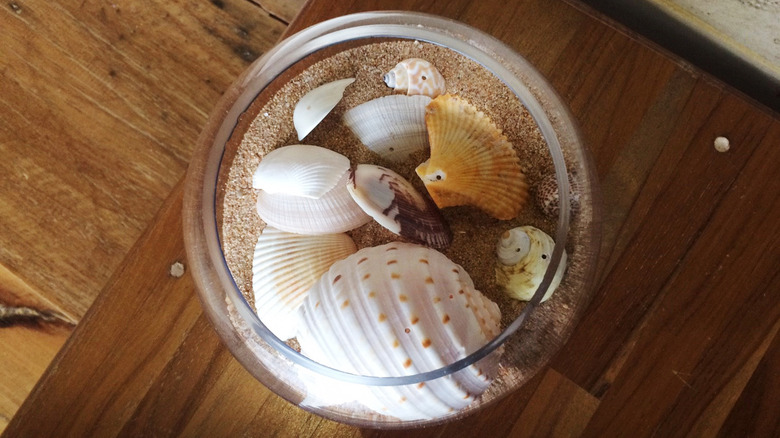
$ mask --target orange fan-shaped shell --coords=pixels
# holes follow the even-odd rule
[[[456,96],[446,94],[436,98],[426,107],[426,117],[431,153],[430,159],[419,165],[416,170],[437,206],[441,208],[451,206],[472,205],[498,219],[507,220],[517,217],[528,196],[528,187],[521,169],[518,157],[512,145],[490,119],[468,102]]]

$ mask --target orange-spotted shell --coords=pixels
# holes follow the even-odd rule
[[[500,309],[476,289],[466,271],[438,251],[418,245],[396,242],[363,249],[345,259],[335,262],[311,289],[302,306],[303,323],[297,337],[303,354],[325,365],[352,373],[374,376],[403,376],[434,370],[463,358],[479,349],[499,333]],[[449,376],[417,384],[398,386],[375,386],[361,395],[360,402],[377,412],[406,420],[436,418],[466,407],[488,387],[497,370],[499,353],[493,353],[480,361]]]
[[[439,71],[429,62],[423,59],[417,58],[409,58],[400,62],[391,70],[384,75],[384,82],[390,87],[399,92],[404,92],[408,95],[423,95],[434,98],[446,92],[446,87],[445,80]]]
[[[471,205],[479,208],[495,218],[505,220],[516,218],[528,198],[528,186],[520,166],[519,159],[512,145],[489,117],[465,100],[456,96],[445,94],[434,99],[426,108],[426,117],[431,155],[427,161],[419,165],[416,170],[437,206],[441,208],[450,206]]]

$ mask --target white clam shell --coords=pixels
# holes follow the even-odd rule
[[[305,94],[296,105],[293,114],[293,123],[300,141],[308,135],[333,109],[342,99],[345,89],[356,79],[352,78],[348,78],[335,81],[325,84],[314,89]]]
[[[309,145],[290,145],[273,150],[264,156],[253,175],[253,187],[271,194],[281,194],[311,198],[319,198],[334,187],[349,168],[350,164],[348,158],[336,152],[322,147]]]
[[[347,188],[350,173],[347,169],[341,176],[333,188],[317,199],[281,194],[272,194],[265,191],[258,192],[257,212],[261,219],[269,226],[292,233],[309,234],[339,233],[356,228],[370,221],[371,217],[367,215],[353,199]]]
[[[365,248],[335,264],[312,287],[301,308],[303,324],[297,336],[303,354],[321,363],[347,372],[376,376],[403,376],[436,369],[463,358],[477,350],[499,333],[500,312],[498,306],[479,292],[464,269],[436,250],[417,245],[396,242],[380,246]],[[448,376],[418,384],[398,386],[374,386],[359,401],[377,412],[406,420],[439,417],[465,407],[487,388],[497,370],[498,353],[494,353],[474,364]]]
[[[345,234],[303,235],[284,232],[267,226],[258,239],[254,252],[252,281],[256,312],[264,324],[278,337],[283,340],[294,337],[299,323],[299,308],[308,290],[333,263],[358,251],[351,238]]]
[[[397,95],[391,95],[368,101],[345,112],[343,119],[345,123],[360,140],[364,145],[384,158],[393,162],[400,162],[406,160],[412,153],[428,148],[428,137],[425,122],[425,109],[432,99],[427,96],[417,95],[413,96]]]
[[[410,58],[401,61],[391,70],[385,74],[383,79],[386,85],[397,91],[404,91],[408,95],[425,95],[433,98],[446,92],[446,87],[445,80],[439,71],[428,61],[418,58]]]
[[[506,293],[513,298],[524,301],[530,301],[543,279],[550,262],[555,243],[551,237],[537,228],[530,226],[522,226],[506,231],[500,238],[497,245],[496,279],[498,284],[503,287]],[[550,298],[555,290],[561,283],[566,267],[567,255],[564,250],[561,262],[551,283],[542,300],[545,301]]]
[[[443,248],[451,245],[452,237],[449,227],[436,206],[416,190],[410,182],[392,170],[377,165],[361,164],[353,170],[347,189],[357,204],[380,224],[392,232],[415,241],[437,248]]]

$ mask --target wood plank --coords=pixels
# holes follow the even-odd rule
[[[736,143],[733,153],[721,154],[708,147],[711,158],[698,161],[707,172],[716,172],[728,180],[732,178],[726,170],[740,170],[721,200],[716,198],[706,226],[702,226],[690,250],[678,263],[649,311],[625,364],[606,393],[586,432],[586,436],[652,436],[685,435],[695,426],[712,401],[739,376],[744,366],[776,328],[780,315],[780,302],[772,291],[780,290],[780,232],[777,228],[777,219],[780,215],[780,182],[775,176],[780,153],[775,146],[780,139],[780,125],[775,124],[771,132]],[[752,190],[756,181],[763,181],[762,190]],[[740,154],[749,161],[741,167]],[[649,223],[649,227],[659,230],[661,225]],[[684,410],[674,409],[679,405],[686,406]],[[666,200],[674,206],[673,199]]]
[[[293,20],[304,4],[306,0],[250,0],[254,3],[261,7],[260,8],[268,13],[272,17],[277,19],[285,24],[289,24]]]
[[[44,372],[48,364],[65,342],[71,332],[70,327],[54,324],[20,324],[9,327],[0,327],[0,360],[4,366],[0,366],[0,434],[2,432],[32,389],[35,383]]]
[[[580,436],[599,404],[599,400],[554,370],[549,369],[528,405],[515,423],[514,427],[508,436],[517,437],[573,437]]]
[[[239,0],[194,6],[188,2],[147,2],[142,6],[94,2],[10,2],[0,12],[4,41],[0,46],[1,113],[0,150],[4,157],[0,165],[0,307],[5,315],[26,315],[0,321],[0,366],[2,378],[0,418],[10,419],[69,334],[183,174],[196,136],[217,98],[247,64],[272,45],[287,26],[276,18],[253,16],[260,8]],[[36,324],[35,320],[59,320],[58,325]],[[18,327],[2,328],[5,324],[25,322],[31,322]],[[201,68],[208,63],[219,68]]]
[[[689,436],[715,436],[724,431],[732,430],[733,425],[724,427],[727,418],[734,416],[733,410],[750,415],[761,414],[761,409],[755,409],[759,406],[774,406],[778,403],[766,402],[755,402],[747,406],[743,405],[735,408],[738,399],[743,399],[748,394],[754,393],[756,389],[754,381],[763,373],[768,361],[773,360],[772,352],[768,352],[771,342],[776,339],[780,328],[780,320],[778,320],[772,330],[763,342],[757,347],[753,353],[734,374],[702,412],[689,432]],[[760,422],[742,420],[737,427],[752,427],[751,424],[758,424],[763,427]],[[730,436],[744,435],[744,433],[734,433]],[[774,388],[770,383],[767,388]],[[771,432],[763,435],[772,436]],[[753,436],[763,436],[760,434],[753,434]],[[764,391],[763,385],[759,390]],[[756,370],[761,365],[762,369]],[[750,381],[751,386],[747,387]]]
[[[194,140],[218,97],[248,63],[273,45],[286,25],[267,15],[257,15],[258,8],[244,1],[236,0],[219,4],[158,1],[124,5],[90,1],[48,2],[42,1],[14,2],[0,11],[4,42],[0,47],[0,73],[3,83],[2,120],[0,131],[0,221],[0,264],[52,301],[56,310],[71,320],[79,320],[185,170]]]
[[[654,301],[659,301],[661,291],[674,276],[679,262],[683,260],[713,216],[714,212],[769,129],[773,119],[753,110],[746,102],[728,95],[723,96],[719,90],[705,84],[698,86],[678,119],[669,121],[678,124],[655,164],[650,177],[644,184],[643,197],[632,208],[647,213],[642,217],[625,251],[615,258],[619,261],[613,266],[566,348],[566,354],[559,356],[554,367],[600,398],[611,383],[605,377],[613,360],[619,356],[623,345],[630,345],[632,333],[641,329],[643,318],[649,315]],[[721,155],[714,150],[712,141],[725,132],[735,145],[733,152]],[[582,357],[593,358],[583,362]],[[611,321],[605,328],[604,321]],[[773,132],[768,141],[776,136]]]
[[[775,334],[772,343],[739,399],[717,435],[721,437],[746,436],[780,436],[780,418],[777,414],[777,409],[770,408],[780,406],[780,375],[777,371],[780,367],[780,335]],[[757,409],[757,406],[764,406],[768,409]]]
[[[182,338],[191,330],[201,313],[200,305],[194,297],[191,277],[174,278],[169,275],[170,264],[184,259],[183,245],[180,233],[171,233],[160,226],[149,230],[129,254],[126,264],[109,281],[106,291],[94,304],[69,341],[53,362],[49,370],[30,395],[33,400],[43,389],[69,395],[48,400],[46,404],[49,411],[68,415],[51,416],[45,421],[20,424],[12,421],[6,432],[13,436],[15,424],[28,429],[23,436],[86,436],[116,434],[132,415],[142,398],[166,364],[175,356]],[[174,228],[180,222],[181,186],[176,187],[172,200],[161,212],[157,221]],[[75,384],[70,370],[84,370],[90,377],[85,381]],[[120,346],[136,351],[131,357],[115,354],[113,348]],[[26,403],[21,407],[19,416],[24,417],[25,410],[34,409],[34,404]],[[127,293],[120,301],[110,291],[121,289]],[[112,315],[112,324],[90,315]],[[146,252],[163,255],[158,258],[146,256]],[[146,332],[159,333],[155,338],[147,337]]]

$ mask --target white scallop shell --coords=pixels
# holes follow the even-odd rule
[[[364,145],[384,158],[393,162],[399,162],[408,159],[411,154],[428,148],[428,137],[425,122],[425,108],[431,101],[431,97],[419,95],[412,96],[398,95],[391,95],[368,101],[345,112],[343,119],[345,123],[360,140]]]
[[[555,243],[551,237],[537,228],[530,226],[522,226],[506,231],[500,238],[497,245],[497,251],[498,261],[496,265],[496,279],[498,284],[503,287],[506,293],[513,298],[524,301],[530,301],[543,279],[550,262]],[[552,281],[542,300],[545,301],[550,298],[555,290],[561,283],[566,267],[567,255],[564,250],[560,264]]]
[[[437,248],[443,248],[451,245],[452,237],[449,227],[435,204],[416,190],[411,183],[392,170],[377,165],[361,164],[353,170],[347,189],[357,204],[380,224],[392,232],[415,241]]]
[[[281,194],[273,194],[263,191],[258,192],[257,212],[261,219],[269,226],[292,233],[309,234],[339,233],[356,228],[370,221],[371,217],[366,214],[353,199],[347,188],[350,171],[345,171],[333,188],[317,199]]]
[[[266,327],[282,340],[294,337],[300,321],[300,314],[298,310],[305,297],[308,290],[333,263],[345,258],[358,250],[350,237],[343,233],[312,236],[288,233],[267,226],[259,237],[254,251],[252,283],[256,312]]]
[[[253,175],[253,187],[271,194],[281,194],[311,198],[319,198],[334,187],[349,168],[350,164],[348,158],[336,152],[319,146],[303,145],[290,145],[273,150],[264,156]]]
[[[325,365],[353,373],[376,376],[402,376],[433,370],[452,363],[476,351],[499,333],[500,312],[498,306],[479,292],[464,269],[435,250],[417,245],[396,242],[376,247],[365,248],[333,265],[312,287],[301,308],[303,324],[297,336],[303,354]],[[406,420],[439,417],[466,407],[489,386],[498,366],[498,353],[494,353],[474,364],[448,376],[418,384],[398,386],[376,386],[359,401],[377,412]]]
[[[429,62],[423,59],[417,58],[409,58],[398,63],[394,68],[384,75],[384,81],[389,87],[393,88],[397,91],[405,91],[407,95],[424,95],[434,98],[439,95],[443,94],[446,90],[446,85],[443,77],[439,71]]]
[[[339,80],[322,85],[310,91],[302,97],[295,107],[293,114],[293,122],[300,142],[305,137],[329,114],[342,98],[346,87],[356,80],[354,78]]]

